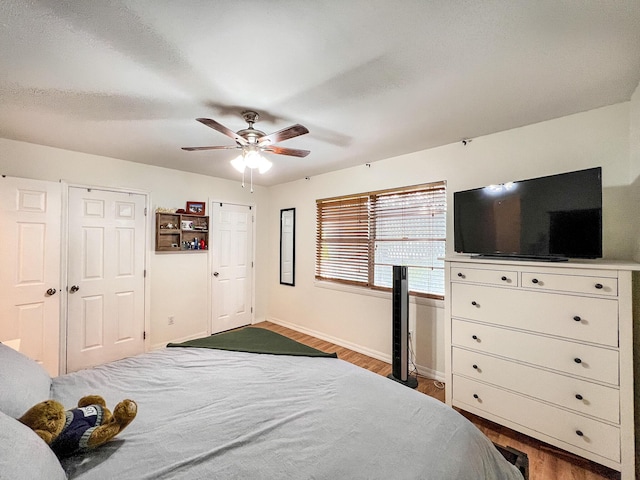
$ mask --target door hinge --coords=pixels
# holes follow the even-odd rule
[[[143,331],[143,340],[146,340],[146,331]]]
[[[145,207],[144,210],[144,215],[147,216],[147,207]]]
[[[251,313],[253,313],[253,307],[251,307]]]
[[[254,263],[252,260],[251,264],[251,268],[254,268]]]
[[[146,278],[147,273],[146,269],[144,270],[143,271],[143,277]]]

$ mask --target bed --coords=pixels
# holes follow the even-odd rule
[[[391,479],[522,480],[522,476],[475,426],[447,405],[388,379],[338,359],[262,354],[202,348],[167,348],[51,379],[39,365],[0,343],[0,478],[16,480],[49,479],[229,479]],[[83,394],[102,394],[110,408],[125,397],[136,400],[139,413],[128,429],[99,449],[58,461],[45,443],[16,419],[32,404],[51,397],[71,408]]]

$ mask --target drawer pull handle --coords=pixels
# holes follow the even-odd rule
[[[576,394],[575,397],[578,400],[583,400],[583,396],[580,394]]]
[[[502,276],[501,279],[502,281],[506,281],[508,280],[506,276]]]
[[[471,303],[473,306],[477,306],[477,302],[476,301],[472,301]]]
[[[575,359],[574,357],[574,362],[578,364],[582,363],[582,360],[580,358],[576,357]]]
[[[580,316],[574,316],[573,319],[574,321],[579,322],[582,320]]]
[[[478,340],[478,339],[477,335],[472,335],[472,339],[477,340]]]
[[[575,434],[576,432],[576,436],[577,435],[581,437],[585,434],[580,430],[576,430]]]
[[[596,285],[595,283],[595,288],[598,289],[602,289],[603,287],[603,285],[599,283],[597,283]]]
[[[533,278],[532,281],[532,283],[537,284],[539,283],[539,280],[537,278]]]
[[[456,275],[461,278],[465,278],[464,274],[460,272]]]
[[[478,394],[473,394],[473,398],[478,399],[479,398]]]
[[[478,368],[478,367],[475,363],[473,366],[472,364],[472,368],[477,370]]]

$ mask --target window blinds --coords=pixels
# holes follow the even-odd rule
[[[367,195],[362,195],[317,201],[316,272],[316,278],[323,279],[341,280],[347,283],[368,285],[369,255],[369,200]]]
[[[317,200],[316,278],[377,288],[387,289],[391,287],[392,265],[407,265],[409,269],[409,288],[413,293],[441,298],[444,290],[444,265],[441,259],[445,253],[446,227],[446,182],[438,182],[429,184],[321,200]]]

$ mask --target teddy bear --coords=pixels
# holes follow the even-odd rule
[[[105,400],[100,395],[91,395],[80,398],[77,408],[65,411],[62,404],[54,400],[47,400],[34,405],[18,420],[30,428],[43,439],[59,458],[99,447],[120,433],[135,417],[137,413],[137,404],[132,400],[127,399],[117,404],[112,414],[106,406]]]

